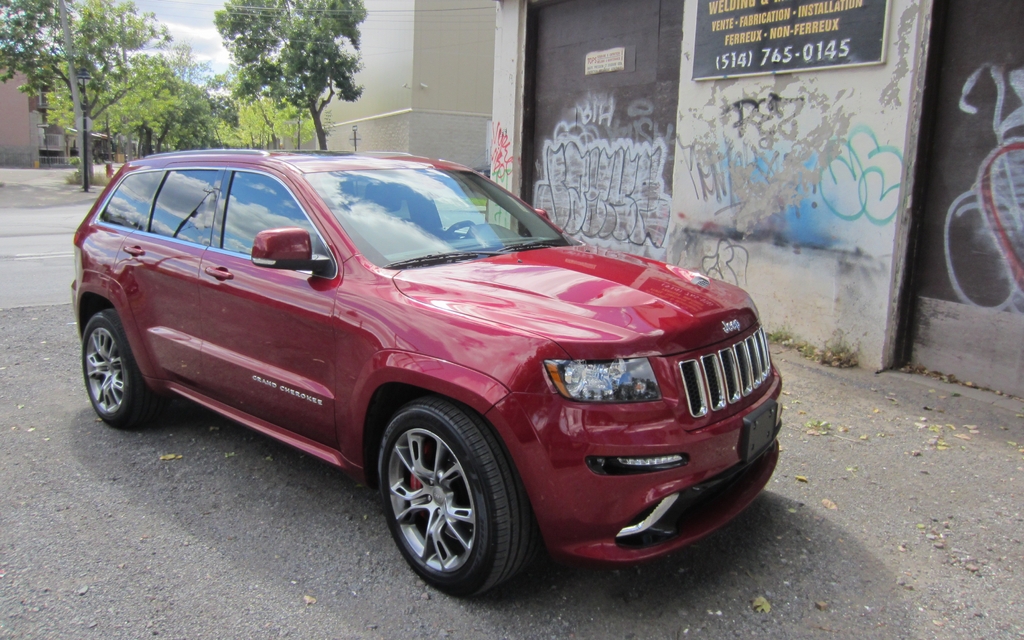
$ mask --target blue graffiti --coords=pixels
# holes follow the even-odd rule
[[[843,220],[852,221],[865,217],[873,224],[883,226],[892,222],[898,212],[903,163],[902,153],[897,147],[880,144],[874,132],[866,126],[858,125],[851,132],[838,155],[820,172],[819,191],[822,202],[835,215]]]

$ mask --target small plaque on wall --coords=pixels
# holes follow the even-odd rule
[[[585,75],[593,75],[603,73],[622,71],[626,68],[626,51],[625,47],[618,47],[601,51],[590,52],[586,55],[585,64]]]
[[[699,0],[692,80],[696,80],[802,71],[814,69],[857,66],[884,63],[889,0]]]

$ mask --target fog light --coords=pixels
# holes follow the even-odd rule
[[[586,461],[589,468],[596,473],[603,475],[622,475],[655,472],[685,466],[689,461],[688,454],[670,454],[657,456],[609,457],[588,457]]]

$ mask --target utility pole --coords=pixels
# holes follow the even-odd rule
[[[71,35],[68,23],[68,18],[65,0],[59,0],[60,18],[68,64],[68,77],[73,100],[75,121],[79,139],[80,161],[82,158],[87,141],[84,131],[84,118],[79,97],[77,74],[73,63],[74,58]],[[88,173],[82,165],[83,191],[89,192]]]

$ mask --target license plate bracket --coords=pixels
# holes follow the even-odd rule
[[[769,399],[755,411],[743,418],[743,425],[739,451],[742,462],[749,462],[755,459],[768,448],[775,439],[778,411],[778,404],[774,399]]]

